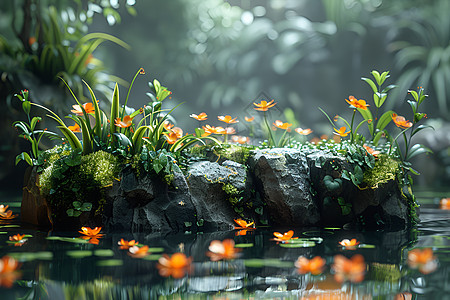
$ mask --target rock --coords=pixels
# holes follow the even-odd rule
[[[108,208],[104,222],[105,226],[109,229],[116,230],[130,230],[133,232],[183,232],[187,230],[196,230],[197,216],[197,212],[191,200],[186,181],[183,174],[179,172],[174,172],[174,178],[170,186],[169,186],[159,178],[148,175],[138,177],[128,169],[124,169],[122,178],[126,178],[118,184],[115,184],[109,194],[107,202],[113,204]]]
[[[310,191],[309,168],[305,154],[296,149],[288,149],[274,148],[276,149],[256,150],[249,160],[249,167],[255,178],[256,189],[261,193],[261,197],[267,204],[268,212],[274,225],[301,226],[311,226],[319,223],[320,219],[320,214],[318,206],[313,199]]]
[[[199,219],[203,220],[203,225],[205,230],[229,230],[234,228],[233,219],[239,217],[228,200],[230,196],[225,192],[223,188],[225,184],[230,184],[236,188],[239,193],[249,193],[247,177],[246,167],[235,162],[230,161],[226,161],[221,165],[215,162],[203,161],[197,162],[190,165],[187,178],[190,192],[194,205],[197,209],[199,214]]]

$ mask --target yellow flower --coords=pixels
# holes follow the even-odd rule
[[[259,103],[252,103],[257,107],[254,107],[255,110],[262,111],[266,111],[270,108],[276,105],[278,103],[272,103],[275,101],[273,100],[269,102],[263,100]]]
[[[342,127],[339,129],[334,128],[334,130],[337,132],[333,132],[333,133],[342,137],[346,137],[350,132],[351,131],[347,131],[346,133],[345,129],[346,131],[346,127]]]

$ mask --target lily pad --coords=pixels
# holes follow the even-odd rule
[[[287,243],[282,243],[278,244],[282,247],[287,248],[305,248],[312,247],[316,246],[316,243],[312,241],[299,241],[301,242]]]
[[[114,251],[110,249],[97,249],[99,250],[95,250],[94,253],[95,256],[105,257],[109,257],[114,256]]]
[[[303,232],[302,234],[308,236],[317,236],[326,235],[330,235],[334,234],[334,232],[328,231],[305,231],[307,232]]]
[[[235,244],[234,247],[237,248],[247,248],[252,247],[255,245],[252,243],[242,243],[238,244]]]
[[[149,255],[146,256],[142,258],[145,260],[156,261],[162,256],[159,254],[153,254]]]
[[[8,253],[8,256],[10,256],[20,261],[25,262],[23,261],[42,260],[52,260],[53,258],[53,253],[48,251],[42,251],[40,252],[20,252]]]
[[[17,228],[21,226],[18,225],[1,225],[0,228]]]
[[[74,243],[88,243],[88,240],[86,240],[79,238],[71,238],[65,237],[49,236],[51,237],[46,237],[47,240],[51,240],[67,242]]]
[[[155,253],[164,252],[164,248],[160,247],[152,247],[154,248],[150,248],[149,247],[148,252],[152,253]]]
[[[71,257],[74,258],[81,258],[88,257],[93,255],[93,252],[89,250],[72,250],[70,251],[66,251],[66,254]]]
[[[340,230],[343,228],[333,227],[327,227],[323,229],[327,230]]]
[[[110,267],[119,266],[123,265],[123,261],[119,259],[111,259],[107,260],[101,260],[96,263],[97,266],[104,267]]]
[[[377,247],[375,245],[367,244],[361,244],[357,247],[360,248],[364,248],[369,249]]]
[[[285,268],[289,268],[294,266],[293,262],[286,261],[282,261],[278,259],[248,259],[244,260],[244,265],[247,267],[270,267]]]

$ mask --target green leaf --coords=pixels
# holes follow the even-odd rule
[[[28,153],[24,152],[22,152],[22,153],[16,156],[15,165],[16,165],[22,160],[26,161],[30,166],[33,166],[33,163],[31,158]]]
[[[93,252],[89,250],[69,250],[71,251],[66,251],[66,254],[71,257],[74,258],[80,258],[89,257],[93,255]]]
[[[425,129],[429,128],[434,130],[434,128],[432,126],[428,125],[420,125],[413,131],[412,136],[413,136],[420,131],[424,129]]]
[[[119,104],[120,106],[119,99],[119,92],[118,85],[116,82],[113,94],[111,106],[110,121],[110,128],[111,138],[117,131],[117,127],[113,124],[115,124],[115,119],[119,117]]]
[[[99,250],[95,250],[94,253],[95,256],[104,257],[109,257],[114,256],[114,251],[110,249],[97,249]]]
[[[316,246],[316,243],[312,241],[301,241],[299,242],[295,242],[291,243],[291,242],[281,243],[278,245],[284,248],[308,248]]]
[[[91,211],[92,207],[92,203],[86,202],[84,203],[83,204],[80,209],[82,211]]]
[[[74,210],[72,209],[68,209],[66,212],[69,217],[73,217],[74,215]]]
[[[371,73],[374,77],[378,85],[381,86],[382,82],[381,81],[381,77],[378,71],[374,70]]]
[[[395,113],[391,110],[387,111],[379,118],[377,124],[376,128],[381,131],[392,121],[392,114]]]
[[[366,119],[371,136],[373,136],[374,130],[374,125],[372,114],[370,110],[368,109],[365,110],[358,108],[358,111],[363,117],[365,121]]]
[[[50,236],[51,237],[46,237],[47,240],[60,241],[72,243],[78,243],[83,244],[88,243],[88,240],[86,240],[79,238],[70,238],[66,237]]]
[[[37,123],[43,119],[40,117],[33,117],[31,121],[30,126],[31,131],[34,131],[34,129]]]
[[[79,209],[81,206],[81,202],[77,201],[75,201],[72,203],[75,209]]]
[[[152,247],[148,249],[148,252],[151,253],[157,253],[164,252],[164,248],[162,247]]]

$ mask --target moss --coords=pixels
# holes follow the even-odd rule
[[[229,183],[227,183],[223,185],[222,189],[229,195],[237,195],[239,192],[237,188],[231,184]]]
[[[213,160],[230,160],[245,165],[250,155],[250,151],[255,148],[252,146],[244,146],[228,144],[224,144],[220,147],[213,144],[208,144],[210,145],[192,147],[190,152],[192,156],[203,158],[207,158],[213,156]]]
[[[385,154],[380,154],[375,162],[374,167],[370,169],[366,169],[364,173],[363,182],[367,184],[367,186],[373,189],[377,188],[379,184],[382,184],[395,179],[399,171],[399,161]]]
[[[72,151],[69,155],[62,156],[58,159],[51,162],[48,167],[44,169],[40,176],[40,186],[42,195],[46,197],[54,211],[54,218],[63,218],[67,217],[64,212],[68,209],[73,209],[73,201],[78,201],[82,204],[91,202],[94,213],[97,215],[102,213],[105,202],[103,192],[105,187],[111,186],[121,170],[121,161],[115,156],[109,153],[102,151],[98,151],[93,153],[83,156]]]

